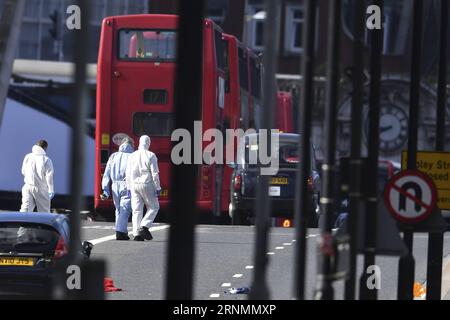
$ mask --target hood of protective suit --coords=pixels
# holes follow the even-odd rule
[[[32,148],[32,153],[36,155],[46,155],[46,154],[45,150],[41,147],[37,145],[34,145]]]
[[[149,150],[151,142],[150,136],[144,135],[140,137],[139,144],[139,149],[148,150]]]
[[[119,146],[119,152],[130,153],[132,153],[134,150],[131,144],[127,142],[123,143]]]

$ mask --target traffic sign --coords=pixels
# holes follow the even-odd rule
[[[443,210],[450,210],[450,152],[420,151],[416,152],[416,161],[417,169],[427,174],[433,181],[437,189],[438,194],[437,199],[437,206]],[[406,170],[407,164],[407,153],[405,150],[402,154],[402,170]]]
[[[395,219],[401,222],[412,224],[425,220],[433,211],[436,205],[437,193],[436,188],[432,180],[425,174],[419,171],[413,170],[407,170],[399,173],[392,177],[387,184],[384,190],[384,199],[386,206]]]

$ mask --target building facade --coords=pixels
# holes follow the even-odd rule
[[[63,0],[26,0],[23,22],[20,37],[20,42],[17,52],[17,58],[24,59],[58,61],[73,61],[73,54],[75,51],[73,39],[65,25],[66,18],[69,15],[66,13],[67,7],[73,4],[73,1]],[[103,18],[107,16],[116,15],[144,13],[148,13],[149,9],[149,5],[148,1],[115,0],[114,1],[102,0],[89,1],[90,7],[90,14],[89,29],[91,36],[89,62],[96,63],[97,59],[101,23]],[[2,0],[0,0],[0,8],[3,8]]]
[[[381,124],[388,121],[396,123],[395,130],[383,131],[380,137],[383,144],[379,154],[383,157],[399,161],[401,150],[406,148],[406,140],[403,135],[406,129],[404,125],[408,118],[409,80],[411,57],[412,33],[412,1],[385,0],[383,12],[383,59],[382,63],[383,87]],[[17,57],[23,59],[63,61],[72,61],[75,50],[72,37],[65,25],[66,9],[72,2],[67,0],[27,0]],[[305,12],[304,0],[280,0],[281,6],[278,64],[278,89],[292,92],[294,99],[294,117],[298,113],[301,90],[301,64],[303,52],[303,33],[305,21]],[[437,42],[439,31],[439,0],[424,1],[424,29],[422,37],[423,47],[421,68],[422,72],[421,108],[422,112],[419,139],[419,149],[432,149],[434,142],[434,133],[437,63],[438,51]],[[264,0],[209,0],[207,4],[206,15],[220,25],[224,31],[237,37],[255,50],[263,53],[264,19]],[[142,1],[120,0],[96,0],[90,2],[91,16],[89,24],[91,36],[89,62],[95,63],[97,59],[101,21],[105,16],[144,13],[156,13],[177,14],[177,0],[154,0]],[[345,71],[352,65],[353,21],[353,7],[355,0],[343,0],[341,10],[342,23],[340,65],[342,77],[342,85],[340,89],[339,136],[338,150],[340,156],[345,156],[349,148],[350,124],[350,79]],[[316,77],[313,110],[313,139],[321,158],[325,96],[326,46],[328,31],[329,0],[319,0],[316,11],[315,50],[315,71]],[[366,28],[364,58],[366,72],[368,69],[371,32]],[[368,75],[365,85],[367,98],[369,79]],[[369,122],[365,113],[364,123]],[[447,144],[450,148],[450,135]],[[404,113],[406,117],[400,117]]]

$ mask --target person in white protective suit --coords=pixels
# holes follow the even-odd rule
[[[44,140],[40,140],[32,148],[32,152],[26,155],[24,159],[21,171],[24,177],[24,185],[22,189],[22,204],[20,210],[22,212],[33,212],[36,206],[38,212],[50,212],[51,202],[55,194],[54,192],[53,177],[54,171],[52,161],[46,154],[48,143]]]
[[[132,138],[126,137],[122,141],[118,151],[112,154],[108,160],[102,180],[102,187],[103,193],[101,196],[102,199],[106,199],[110,197],[109,188],[109,183],[112,181],[111,187],[112,191],[113,201],[116,209],[115,212],[115,220],[116,240],[129,240],[127,225],[128,225],[128,220],[131,213],[131,199],[126,184],[125,178],[127,162],[129,157],[134,150]]]
[[[151,141],[149,136],[144,135],[140,137],[138,150],[131,154],[128,160],[126,175],[127,186],[131,193],[132,220],[134,240],[138,241],[149,240],[153,239],[149,229],[155,218],[159,209],[158,197],[161,190],[159,176],[159,172],[156,155],[149,150]],[[147,209],[145,216],[143,216],[143,210],[144,204]]]

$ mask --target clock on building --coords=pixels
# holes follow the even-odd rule
[[[402,150],[406,143],[408,138],[408,117],[406,113],[402,108],[391,103],[386,103],[381,105],[380,110],[379,135],[380,151],[387,152],[398,152]],[[369,129],[369,125],[367,120],[366,125],[366,138],[368,137]]]

